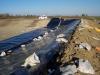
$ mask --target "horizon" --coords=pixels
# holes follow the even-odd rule
[[[25,0],[13,0],[7,1],[9,0],[4,0],[0,2],[0,14],[4,14],[17,15],[42,15],[44,14],[48,16],[60,16],[58,15],[65,16],[79,16],[83,14],[86,14],[90,16],[100,16],[100,0],[76,0],[78,1],[72,0],[47,0],[49,1],[45,0],[29,0],[31,1]]]

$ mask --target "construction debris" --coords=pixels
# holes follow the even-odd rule
[[[78,70],[81,72],[91,74],[95,74],[95,72],[93,68],[89,62],[90,61],[86,60],[80,59],[79,61],[79,65]]]
[[[71,75],[92,75],[90,74],[96,75],[100,75],[100,66],[99,68],[100,62],[100,41],[99,43],[100,39],[99,41],[100,34],[96,32],[94,28],[96,27],[99,28],[100,26],[98,26],[91,20],[83,19],[82,18],[81,23],[75,32],[75,34],[74,34],[72,39],[67,47],[67,50],[66,48],[63,57],[62,55],[61,61],[62,65],[61,63],[61,68],[64,64],[65,67],[65,65],[69,66],[67,65],[72,65],[72,64],[76,66],[77,70],[77,72]],[[73,62],[73,57],[79,58],[78,60],[74,60]],[[66,75],[68,75],[67,72],[68,72],[70,71],[66,71],[66,73],[67,74],[63,73]]]
[[[57,39],[55,40],[59,43],[63,43],[61,42],[67,43],[69,41],[65,39],[65,34],[59,34],[58,36],[57,34]]]
[[[32,67],[33,66],[34,66],[39,63],[40,63],[39,57],[35,54],[35,51],[31,56],[27,57],[24,64],[21,66],[27,67],[28,65]]]
[[[100,40],[100,39],[96,37],[91,37],[96,40]]]
[[[100,51],[100,47],[96,47],[96,50],[99,51]]]
[[[95,26],[95,30],[96,32],[100,32],[100,29],[96,27]]]
[[[60,70],[62,73],[62,75],[71,75],[69,74],[74,75],[77,71],[78,73],[78,70],[83,73],[91,74],[95,74],[95,72],[89,61],[87,60],[76,58],[78,59],[74,58],[72,59],[74,60],[70,61],[70,62],[67,66],[61,67]]]
[[[93,29],[93,27],[89,25],[87,21],[84,19],[82,19],[81,22],[79,30],[81,30],[81,28],[84,29],[84,28],[89,29]]]
[[[67,43],[69,41],[64,38],[58,38],[55,40],[59,43],[63,43],[61,42]]]
[[[91,50],[91,46],[87,43],[80,43],[79,46],[80,49],[84,48],[85,49],[89,51]]]

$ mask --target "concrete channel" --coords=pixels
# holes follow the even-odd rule
[[[24,62],[27,57],[31,55],[35,52],[38,57],[39,57],[40,63],[36,66],[31,70],[31,74],[27,74],[27,73],[24,75],[44,75],[40,72],[43,72],[43,68],[46,68],[48,63],[52,60],[57,57],[56,54],[57,56],[60,52],[63,53],[63,49],[61,48],[64,48],[64,43],[60,43],[56,41],[58,35],[61,34],[65,34],[65,36],[66,40],[70,41],[70,39],[76,28],[79,25],[80,21],[81,20],[77,19],[66,20],[62,22],[61,23],[59,26],[60,19],[54,19],[54,18],[48,23],[47,27],[43,28],[30,32],[17,36],[11,38],[6,40],[1,41],[0,44],[0,51],[6,51],[10,50],[14,51],[10,55],[3,57],[0,58],[0,73],[1,73],[0,75],[8,75],[14,72],[15,73],[17,74],[11,74],[13,75],[17,75],[18,71],[21,71],[20,67]],[[42,37],[38,40],[37,39],[38,37]],[[68,44],[68,43],[69,42],[65,43]],[[20,75],[22,75],[21,72]],[[17,38],[17,42],[16,40]]]

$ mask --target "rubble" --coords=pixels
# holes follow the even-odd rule
[[[41,40],[44,38],[41,36],[39,36],[38,39]]]
[[[100,32],[100,29],[96,27],[95,26],[95,30],[96,32]]]
[[[64,38],[58,38],[55,40],[59,43],[63,43],[61,42],[67,43],[69,41]]]
[[[96,50],[99,51],[100,51],[100,47],[96,47]]]
[[[92,66],[88,60],[80,59],[78,58],[76,59],[72,58],[74,59],[70,61],[70,64],[69,64],[66,66],[60,68],[60,70],[62,73],[62,75],[69,75],[69,74],[73,75],[79,71],[83,73],[91,74],[95,74],[95,72]],[[74,63],[71,63],[72,61]]]
[[[89,52],[91,50],[91,46],[87,43],[80,43],[79,46],[80,49],[83,48],[87,49]]]
[[[91,37],[96,40],[100,40],[100,39],[96,37]]]
[[[61,58],[61,62],[62,62],[61,66],[65,64],[66,62],[68,63],[67,66],[71,65],[72,64],[76,66],[77,70],[77,72],[71,75],[91,75],[91,74],[95,75],[99,75],[100,73],[100,66],[99,68],[100,62],[100,43],[99,39],[100,35],[99,31],[97,34],[97,31],[93,28],[97,27],[98,29],[100,26],[98,26],[93,22],[95,21],[84,19],[83,20],[82,18],[81,23],[75,32],[75,34],[74,34],[72,39],[69,44],[65,50],[64,54]],[[80,58],[76,60],[71,60],[74,58],[72,57]],[[67,71],[63,74],[68,75],[67,72]],[[71,63],[71,64],[69,63],[70,61]]]
[[[34,37],[33,41],[37,41],[39,39],[35,38]]]
[[[80,59],[79,61],[79,65],[78,70],[81,72],[91,74],[95,74],[95,72],[93,68],[89,62],[90,61],[86,60]]]

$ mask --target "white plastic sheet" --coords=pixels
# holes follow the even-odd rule
[[[84,73],[95,74],[95,72],[93,68],[89,62],[90,61],[86,60],[80,59],[79,61],[79,65],[78,69],[79,71]]]
[[[68,66],[60,68],[60,71],[63,73],[60,75],[74,75],[75,72],[76,74],[77,70],[76,65],[68,65]]]
[[[6,54],[5,52],[1,52],[0,56],[2,57],[7,55]]]
[[[30,65],[31,67],[36,65],[36,64],[40,63],[39,57],[35,54],[35,51],[31,56],[27,57],[24,64],[22,66],[26,67],[26,66]]]
[[[61,34],[57,35],[57,38],[60,38],[65,37],[65,34]]]

